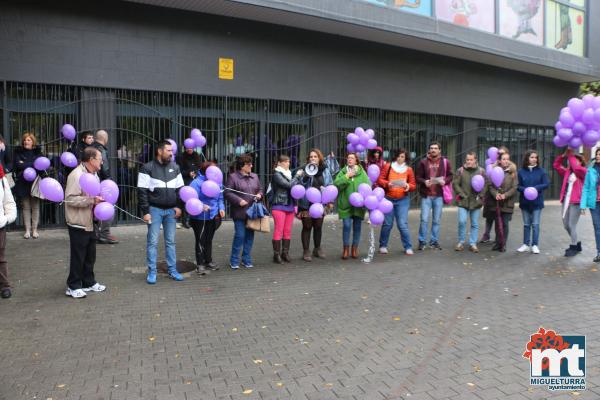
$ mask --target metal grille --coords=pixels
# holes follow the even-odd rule
[[[226,174],[238,154],[249,153],[254,157],[254,169],[259,175],[264,186],[268,185],[278,156],[283,153],[291,157],[291,168],[302,166],[311,147],[318,147],[326,154],[333,152],[342,165],[345,160],[346,135],[358,126],[374,129],[386,160],[391,149],[403,147],[412,153],[413,165],[426,154],[429,141],[438,140],[453,166],[460,165],[467,151],[476,150],[480,160],[485,160],[485,150],[492,145],[507,145],[511,151],[512,159],[519,164],[527,148],[536,148],[553,180],[557,182],[551,167],[553,130],[546,127],[524,126],[494,121],[474,121],[456,117],[346,106],[288,101],[240,98],[135,90],[77,87],[73,86],[3,82],[1,123],[8,143],[17,145],[24,131],[33,131],[43,145],[43,151],[53,162],[54,170],[50,172],[64,183],[64,171],[58,158],[69,144],[60,137],[59,128],[65,123],[72,123],[80,133],[104,128],[110,135],[109,150],[112,175],[119,185],[121,193],[118,206],[138,215],[136,187],[139,166],[153,158],[155,142],[170,137],[181,146],[192,128],[199,128],[207,138],[207,144],[201,154],[206,159],[215,159]],[[47,226],[64,224],[63,208],[45,201],[42,210],[42,223]],[[119,211],[118,222],[128,222],[134,219]],[[556,183],[551,189],[548,197],[556,197],[558,189]]]

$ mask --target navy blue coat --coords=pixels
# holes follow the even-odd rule
[[[535,210],[544,208],[544,198],[543,194],[544,190],[548,188],[550,183],[548,175],[544,169],[538,166],[530,170],[529,168],[521,168],[518,172],[518,190],[520,194],[520,200],[519,208],[527,210]],[[534,187],[538,192],[538,197],[533,200],[529,200],[524,197],[524,190],[528,187]]]

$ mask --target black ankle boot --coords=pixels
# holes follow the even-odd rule
[[[566,250],[564,255],[566,256],[564,257],[572,257],[577,255],[578,254],[577,245],[570,245],[569,249]]]
[[[577,251],[580,252],[582,251],[582,248],[581,241],[579,241],[576,246]]]

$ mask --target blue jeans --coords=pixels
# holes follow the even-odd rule
[[[393,211],[385,215],[385,219],[380,233],[379,244],[380,247],[387,247],[391,231],[392,231],[394,219],[396,220],[398,230],[400,231],[402,243],[405,250],[412,249],[412,245],[411,241],[410,232],[408,228],[408,213],[410,204],[410,200],[408,196],[401,199],[393,199],[389,198],[387,199],[393,203]]]
[[[522,215],[524,226],[524,238],[523,243],[529,246],[535,246],[539,245],[539,229],[541,214],[542,209],[528,210],[522,208]],[[533,230],[533,236],[531,239],[531,233]]]
[[[242,251],[242,263],[246,265],[252,265],[251,254],[254,238],[254,231],[246,228],[246,221],[241,219],[234,219],[234,235],[230,259],[230,264],[233,266],[239,266],[240,260],[240,251]]]
[[[596,244],[597,250],[597,254],[600,255],[600,202],[597,202],[595,207],[594,209],[590,209],[594,230]]]
[[[478,237],[478,222],[481,210],[480,208],[469,210],[462,207],[458,207],[458,242],[464,245],[466,238],[467,219],[470,218],[471,223],[469,237],[469,245],[474,247],[477,243]]]
[[[352,245],[354,246],[358,246],[360,241],[362,221],[364,219],[357,217],[349,217],[343,219],[343,246],[350,246],[350,233],[351,229],[353,230]]]
[[[150,206],[151,223],[148,225],[147,242],[147,266],[150,271],[156,272],[156,265],[161,224],[162,224],[164,237],[166,260],[169,269],[176,268],[176,245],[175,238],[176,228],[175,209],[163,209]]]
[[[440,223],[442,214],[443,202],[443,197],[441,196],[435,197],[430,196],[421,199],[421,210],[420,225],[418,239],[420,243],[427,243],[427,235],[430,211],[433,211],[433,218],[431,230],[431,238],[430,243],[437,243],[439,240]]]

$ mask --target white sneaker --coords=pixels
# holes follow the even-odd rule
[[[528,245],[524,244],[522,246],[517,249],[517,252],[521,253],[526,252],[530,250],[530,247]]]
[[[407,249],[405,252],[406,255],[411,256],[409,255],[414,255],[414,251],[411,249]]]
[[[86,297],[86,293],[81,289],[77,289],[73,290],[69,288],[68,287],[65,293],[67,296],[71,296],[73,298],[84,298]]]
[[[540,251],[537,245],[533,245],[531,248],[532,253],[535,254],[539,254],[540,252]]]
[[[96,292],[101,292],[105,290],[107,286],[96,283],[93,286],[81,289],[85,292],[91,292],[89,291]]]
[[[379,252],[381,254],[388,254],[388,250],[387,247],[380,247]]]

